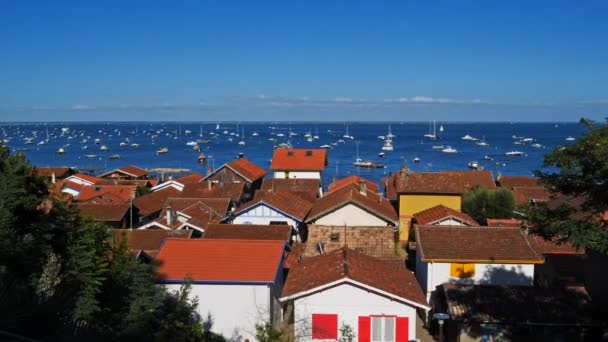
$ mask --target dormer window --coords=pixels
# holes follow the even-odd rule
[[[293,156],[294,155],[293,151],[288,151],[287,154],[289,156]]]
[[[312,151],[311,150],[307,150],[305,154],[307,156],[312,156]]]

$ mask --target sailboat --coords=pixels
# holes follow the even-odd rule
[[[245,136],[244,131],[244,127],[241,127],[242,130],[241,139],[238,143],[238,145],[244,146],[246,144],[244,140]]]
[[[383,166],[385,165],[376,163],[371,160],[363,160],[359,157],[358,148],[359,142],[356,143],[356,148],[357,154],[356,161],[352,164],[357,167],[370,168],[380,168],[385,167]]]
[[[435,120],[433,120],[432,125],[432,134],[431,131],[431,122],[429,122],[429,133],[425,134],[423,137],[431,140],[435,140],[437,139],[436,130],[436,125]]]
[[[391,125],[389,124],[388,128],[388,132],[386,136],[384,137],[390,138],[391,138],[391,139],[395,137],[395,136],[396,135],[392,134],[391,129]]]
[[[440,125],[440,127],[439,131],[442,132],[444,131],[444,129],[442,125]]]
[[[350,126],[346,125],[346,132],[343,136],[343,138],[348,139],[352,139],[350,140],[354,139],[354,137],[350,135],[349,134],[349,127]]]

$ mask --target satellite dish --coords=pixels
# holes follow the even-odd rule
[[[450,319],[450,318],[449,314],[445,313],[435,313],[434,315],[433,313],[433,318],[434,318],[441,321]]]

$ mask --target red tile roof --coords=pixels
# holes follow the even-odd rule
[[[105,180],[103,179],[98,177],[92,176],[85,174],[81,173],[78,173],[74,174],[65,179],[68,180],[75,178],[78,178],[82,180],[96,184],[99,182],[103,182]]]
[[[148,176],[149,172],[147,170],[131,165],[130,165],[122,167],[104,173],[99,176],[102,177],[108,177],[106,176],[115,177],[114,174],[118,173],[135,178],[140,178]]]
[[[478,185],[490,189],[495,189],[495,184],[491,171],[441,171],[439,172],[427,172],[413,173],[401,172],[396,175],[396,189],[398,193],[412,193],[435,194],[464,194],[473,187]]]
[[[38,175],[44,177],[52,177],[53,172],[55,175],[56,179],[61,179],[66,177],[76,172],[72,168],[66,167],[35,167],[35,170]]]
[[[204,238],[211,239],[234,239],[257,240],[280,240],[289,241],[291,236],[292,228],[288,225],[257,225],[235,224],[210,224],[205,229]]]
[[[79,201],[86,201],[94,198],[107,196],[111,198],[118,199],[122,200],[124,202],[128,202],[134,195],[137,187],[133,185],[89,185],[81,188],[80,192],[76,198]]]
[[[132,253],[137,253],[142,250],[147,254],[153,257],[157,254],[162,244],[166,238],[190,238],[192,234],[192,230],[141,230],[119,229],[113,229],[113,241],[115,245],[119,245],[124,238],[128,250]]]
[[[128,212],[130,207],[130,203],[125,203],[117,204],[115,203],[107,204],[78,203],[76,205],[80,211],[83,216],[98,221],[114,222],[118,222],[122,220]]]
[[[369,180],[362,177],[353,175],[353,176],[346,177],[335,181],[328,185],[328,192],[331,192],[349,185],[358,185],[362,182],[366,184],[367,190],[378,193],[379,189],[378,185],[374,182]]]
[[[567,242],[561,242],[559,238],[555,238],[551,240],[546,240],[542,237],[533,235],[529,235],[528,238],[535,250],[542,254],[574,254],[581,255],[585,254],[584,249],[577,250],[575,246]]]
[[[202,174],[198,173],[193,173],[191,174],[173,179],[175,181],[185,185],[196,183],[197,183],[203,180],[204,176]]]
[[[398,215],[394,208],[388,200],[374,192],[367,191],[365,195],[360,192],[358,185],[346,186],[326,194],[322,197],[316,200],[307,218],[306,222],[311,222],[336,210],[348,204],[353,204],[362,209],[395,225],[398,220]]]
[[[487,221],[487,225],[489,226],[502,227],[518,227],[518,228],[522,226],[522,222],[521,220],[513,219],[500,219],[488,218]]]
[[[542,187],[539,182],[537,178],[525,176],[504,176],[502,175],[497,178],[497,182],[499,186],[504,188],[511,189],[517,187],[531,188],[538,187]]]
[[[428,307],[425,297],[418,283],[412,273],[403,266],[398,266],[394,263],[382,261],[376,258],[364,255],[347,248],[343,248],[323,255],[306,258],[292,266],[283,290],[282,297],[299,297],[306,296],[306,292],[321,287],[337,282],[346,278],[403,299],[424,307]]]
[[[273,283],[276,279],[277,273],[282,264],[285,245],[285,241],[245,240],[203,239],[175,239],[169,238],[165,242],[156,258],[160,263],[158,272],[164,281],[176,281],[180,282],[189,279],[195,282],[210,282],[245,283],[252,282]]]
[[[252,183],[259,179],[264,177],[268,172],[245,158],[239,158],[223,165],[205,178],[206,179],[212,175],[216,173],[223,168],[226,167],[237,173],[247,181]]]
[[[273,157],[271,162],[270,169],[274,171],[323,171],[326,165],[328,164],[326,150],[324,149],[275,149]]]
[[[237,215],[250,209],[256,206],[264,204],[277,210],[299,221],[303,221],[306,216],[312,207],[312,203],[309,201],[295,194],[283,191],[268,191],[258,190],[255,194],[254,199],[238,208],[233,215]]]
[[[297,194],[299,196],[312,202],[319,196],[320,181],[317,179],[287,179],[265,178],[262,183],[261,190],[284,191]]]
[[[512,191],[514,198],[515,202],[517,205],[530,203],[531,201],[538,202],[544,202],[550,200],[550,195],[548,191],[543,187],[514,187]]]
[[[479,224],[472,218],[468,215],[464,213],[447,207],[442,205],[438,205],[423,211],[414,214],[414,218],[417,223],[423,225],[431,225],[439,222],[446,219],[453,218],[460,221],[466,225],[473,226],[478,226]]]
[[[140,216],[148,216],[155,213],[160,212],[164,204],[168,198],[174,197],[178,197],[181,193],[180,191],[174,188],[169,187],[158,191],[152,192],[148,194],[138,197],[133,200],[133,206],[137,209]]]
[[[532,248],[526,236],[520,228],[502,227],[473,227],[451,226],[428,226],[414,225],[417,244],[417,253],[421,253],[421,260],[426,261],[444,262],[459,261],[486,263],[517,263],[521,264],[534,263],[544,263],[543,257]]]

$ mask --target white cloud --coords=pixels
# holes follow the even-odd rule
[[[333,99],[334,102],[343,103],[352,103],[353,101],[353,99],[352,98],[344,97],[338,97]]]
[[[458,99],[442,98],[438,98],[426,96],[415,96],[410,98],[406,97],[403,97],[391,99],[387,99],[383,102],[394,103],[398,103],[431,104],[478,104],[487,103],[479,99],[467,100]]]

